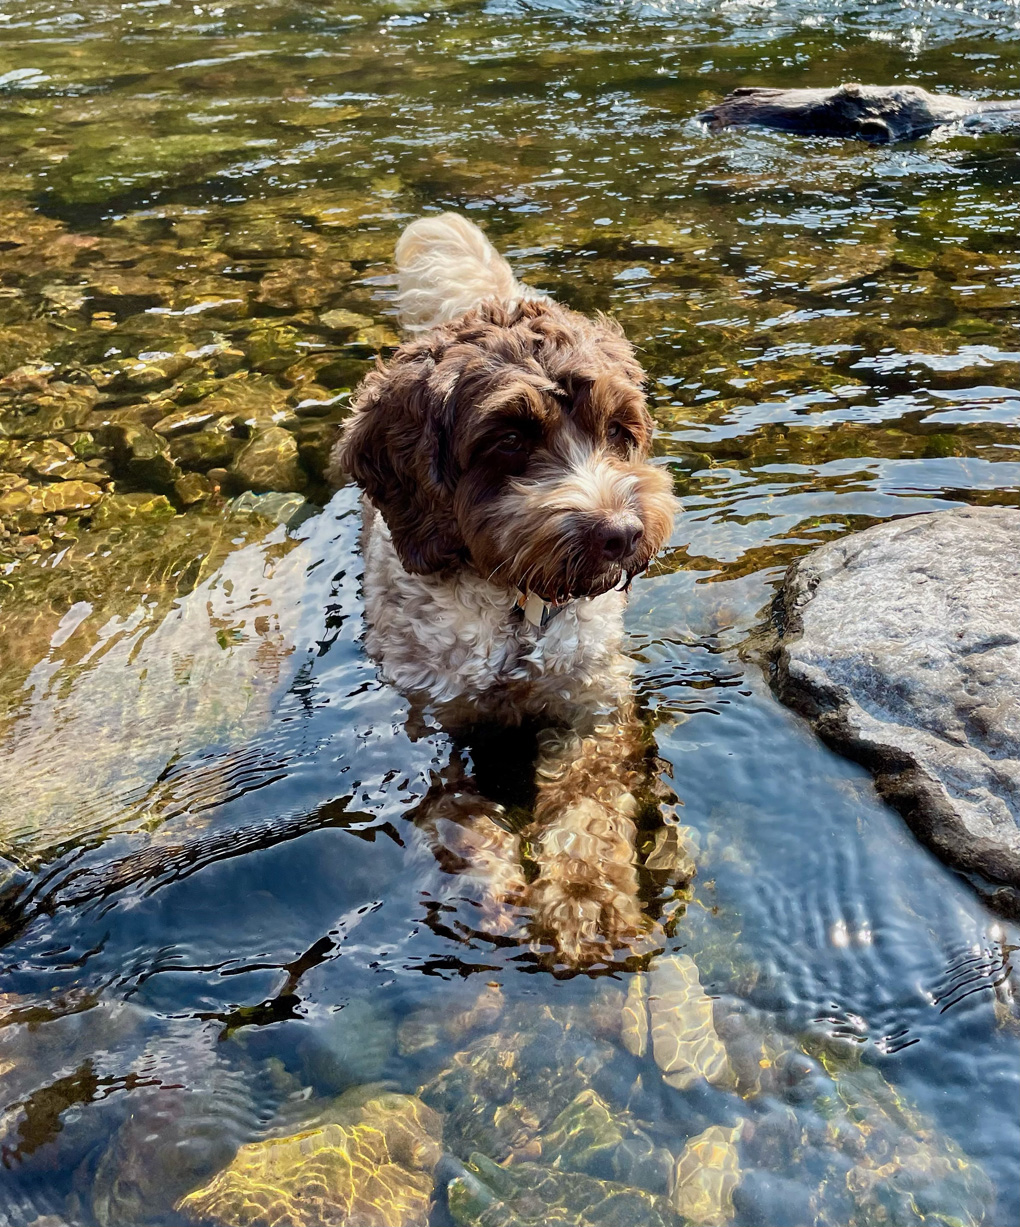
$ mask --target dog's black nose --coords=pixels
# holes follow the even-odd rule
[[[643,526],[635,515],[621,514],[604,520],[595,532],[602,556],[606,561],[619,562],[631,557],[644,534]]]

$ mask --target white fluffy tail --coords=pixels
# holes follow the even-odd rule
[[[419,218],[406,228],[397,243],[395,255],[398,272],[398,310],[401,324],[410,331],[422,331],[458,317],[484,301],[494,299],[506,304],[545,296],[518,282],[509,265],[475,224],[455,213]]]

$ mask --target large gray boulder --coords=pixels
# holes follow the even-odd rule
[[[790,567],[777,609],[780,623],[773,682],[781,699],[805,715],[827,743],[870,767],[880,792],[904,814],[914,831],[946,861],[971,875],[991,903],[1011,915],[1020,916],[1020,511],[1006,508],[968,508],[896,520],[824,545]]]

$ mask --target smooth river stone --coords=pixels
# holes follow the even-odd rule
[[[739,1183],[741,1174],[737,1144],[743,1130],[742,1122],[730,1129],[718,1125],[712,1126],[688,1142],[677,1160],[672,1176],[670,1201],[685,1220],[700,1227],[723,1227],[734,1217],[733,1192]]]
[[[689,956],[677,954],[655,962],[650,973],[648,1001],[653,1056],[667,1084],[681,1090],[688,1088],[702,1078],[713,1084],[732,1084],[733,1079],[725,1049],[715,1030],[712,1002],[702,987],[696,964]],[[629,999],[628,1004],[636,1007],[637,1002]]]
[[[178,1209],[190,1220],[227,1227],[388,1227],[426,1227],[434,1184],[431,1174],[441,1156],[442,1117],[416,1098],[375,1089],[375,1095],[359,1105],[356,1091],[337,1101],[337,1120],[288,1137],[272,1138],[242,1146],[230,1165],[179,1203]],[[373,1088],[358,1088],[372,1095]]]
[[[872,769],[879,791],[903,813],[915,833],[950,864],[988,880],[977,885],[992,903],[1011,915],[1020,915],[1020,511],[1008,508],[966,508],[896,520],[826,544],[790,567],[783,592],[775,677],[779,697],[806,716],[829,744]]]

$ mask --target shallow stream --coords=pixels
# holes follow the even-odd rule
[[[759,1227],[888,1223],[1020,1224],[1020,1015],[1010,959],[1018,932],[915,841],[860,768],[832,754],[773,696],[751,649],[786,565],[821,541],[897,516],[958,506],[1020,503],[1020,137],[945,131],[911,145],[884,147],[747,130],[708,135],[690,117],[735,86],[911,82],[979,97],[1018,95],[1020,7],[1012,1],[838,3],[834,0],[664,0],[658,3],[353,3],[3,0],[0,16],[0,1185],[0,1224],[244,1223],[241,1192],[205,1220],[179,1203],[251,1142],[299,1131],[350,1088],[376,1083],[425,1100],[444,1120],[431,1223],[652,1223],[650,1203],[622,1201],[599,1219],[579,1188],[548,1184],[525,1206],[476,1157],[527,1173],[535,1163],[666,1199],[672,1162],[685,1153],[691,1221]],[[613,313],[639,348],[659,429],[656,451],[684,504],[670,548],[635,586],[626,621],[638,687],[698,870],[687,892],[663,874],[642,879],[648,908],[671,917],[661,965],[697,969],[738,1085],[669,1086],[651,1052],[635,1053],[619,1021],[640,963],[590,976],[551,971],[524,945],[485,934],[461,879],[443,873],[417,835],[411,814],[450,756],[444,733],[416,724],[360,651],[356,495],[342,489],[324,510],[323,460],[357,379],[397,340],[388,297],[393,241],[410,218],[437,207],[462,210],[484,225],[524,278],[581,310]],[[716,1166],[740,1168],[732,1190],[715,1190],[688,1144],[715,1128]],[[561,1106],[594,1106],[615,1142],[573,1133]],[[514,796],[527,770],[508,751],[488,768],[495,790]],[[354,1226],[398,1221],[363,1181]],[[453,1184],[489,1191],[470,1204],[442,1191]]]

